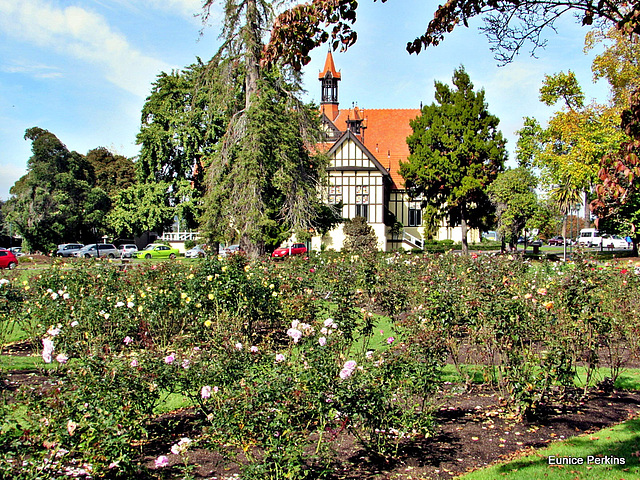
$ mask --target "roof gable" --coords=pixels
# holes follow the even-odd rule
[[[328,170],[372,170],[380,172],[384,176],[390,176],[387,170],[366,147],[357,136],[348,130],[333,144],[328,153],[331,158],[331,162]],[[350,149],[350,144],[353,144],[356,152],[356,156],[349,153],[346,156],[349,161],[348,165],[337,166],[335,160],[338,156],[342,157],[341,152],[347,150],[348,153]]]
[[[400,162],[406,161],[410,153],[405,139],[413,133],[410,122],[421,114],[420,109],[359,109],[358,116],[363,119],[364,131],[357,137],[374,159],[381,165],[383,169],[388,171],[396,189],[404,188],[404,180],[399,173]],[[350,109],[341,109],[336,119],[332,122],[339,131],[348,131],[347,120],[354,118],[354,111]]]

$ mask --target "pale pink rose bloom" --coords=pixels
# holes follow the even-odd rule
[[[287,331],[287,335],[291,337],[294,341],[294,344],[298,342],[302,336],[302,332],[299,330],[294,328],[291,328]]]
[[[345,363],[339,375],[342,380],[346,379],[350,377],[353,373],[357,365],[356,361],[350,360]]]
[[[216,393],[218,393],[219,389],[217,386],[214,386],[213,388],[213,392]]]
[[[320,346],[325,346],[327,341],[325,336],[318,338],[318,342]]]
[[[242,350],[243,346],[240,342],[239,342],[235,344],[235,348],[238,350]]]
[[[250,349],[251,352],[254,353],[258,353],[259,350],[257,346],[251,346]]]
[[[66,364],[68,360],[68,358],[67,356],[63,354],[60,354],[56,356],[56,361],[61,364]]]
[[[138,366],[138,361],[135,359],[133,359],[130,364],[130,366],[134,368]]]
[[[163,455],[160,455],[155,461],[155,467],[157,468],[161,468],[165,467],[169,465],[169,461],[167,456]]]
[[[175,358],[176,357],[172,354],[171,354],[167,356],[166,356],[164,360],[166,364],[172,364],[174,362]]]
[[[276,354],[275,360],[277,361],[275,362],[281,362],[285,360],[285,358],[284,354]]]
[[[210,386],[203,386],[201,390],[201,396],[203,399],[207,399],[211,397],[211,393],[212,389]]]
[[[190,360],[188,359],[184,359],[182,363],[182,368],[186,370],[187,369],[189,368],[190,364]]]
[[[392,344],[395,340],[396,339],[392,336],[387,338],[387,342],[388,344]]]
[[[54,349],[54,345],[52,340],[49,338],[43,338],[42,342],[43,346],[42,357],[46,364],[47,363],[51,363],[52,359],[52,353]]]
[[[133,343],[133,340],[130,336],[126,336],[123,341],[126,345],[129,345],[132,341]]]

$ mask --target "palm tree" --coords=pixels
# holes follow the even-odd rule
[[[567,219],[569,213],[582,203],[581,193],[581,189],[573,185],[569,176],[565,176],[561,180],[560,184],[551,190],[551,198],[559,208],[563,214],[563,258],[566,263],[566,251],[567,239],[566,235]]]

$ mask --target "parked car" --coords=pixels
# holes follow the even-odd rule
[[[306,254],[307,250],[306,246],[302,243],[294,243],[293,245],[287,246],[277,248],[271,255],[274,258],[283,258],[287,256],[299,255]]]
[[[103,258],[114,258],[119,257],[120,253],[116,247],[112,244],[101,243],[103,244],[90,244],[83,247],[74,254],[75,257],[84,258],[98,257]]]
[[[185,256],[187,258],[202,258],[206,257],[207,253],[204,249],[202,245],[196,245],[196,246],[186,251]]]
[[[603,248],[624,249],[628,248],[628,244],[626,240],[616,235],[606,235],[602,237]]]
[[[595,247],[599,247],[602,241],[602,237],[597,229],[591,228],[587,228],[585,229],[581,229],[578,239],[578,243],[580,246]]]
[[[553,237],[548,240],[548,245],[551,246],[560,246],[564,245],[564,238],[562,235],[558,235]]]
[[[529,246],[536,247],[536,246],[539,247],[543,246],[543,241],[539,239],[534,239],[536,240],[531,240],[528,244]]]
[[[138,247],[134,244],[123,244],[119,246],[120,254],[121,258],[130,258],[138,251]]]
[[[220,251],[219,255],[223,257],[225,257],[234,253],[238,253],[241,252],[240,247],[238,244],[234,244],[224,248]]]
[[[70,243],[68,244],[64,244],[58,245],[58,249],[55,256],[67,257],[71,257],[75,255],[78,251],[84,247],[84,244],[74,243]]]
[[[179,250],[163,244],[148,244],[143,250],[136,252],[133,256],[139,259],[164,258],[168,258],[175,259],[179,254]]]
[[[18,264],[18,260],[14,253],[9,250],[4,248],[0,248],[0,268],[5,268],[14,269]]]

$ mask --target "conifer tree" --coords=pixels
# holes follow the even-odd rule
[[[425,212],[446,219],[449,226],[461,226],[463,254],[468,252],[467,237],[468,228],[482,228],[491,225],[493,208],[487,193],[487,187],[503,169],[506,156],[505,141],[498,127],[499,119],[488,112],[483,89],[475,93],[469,76],[462,67],[454,71],[453,79],[454,89],[436,80],[436,103],[423,107],[421,115],[411,122],[414,133],[407,138],[410,154],[407,162],[400,165],[400,172],[405,180],[405,185],[410,196],[415,199],[421,199]]]
[[[318,131],[318,111],[304,104],[299,99],[300,88],[299,75],[274,65],[263,70],[260,66],[262,39],[273,18],[271,4],[258,0],[227,0],[225,4],[226,19],[223,34],[223,46],[209,64],[205,83],[213,94],[208,108],[226,113],[228,124],[216,151],[208,157],[207,190],[202,228],[213,241],[227,241],[238,239],[242,249],[251,254],[259,254],[285,239],[293,232],[308,235],[322,209],[316,190],[326,163],[321,156],[312,156],[310,152]],[[204,9],[209,8],[213,2],[207,1]]]

